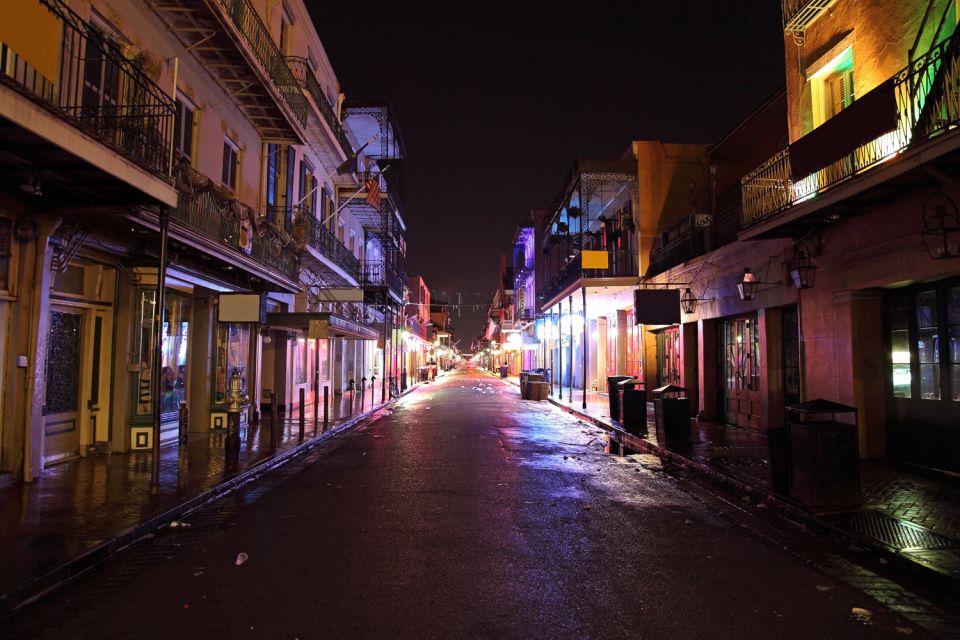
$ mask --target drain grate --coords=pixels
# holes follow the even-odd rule
[[[152,541],[154,545],[165,547],[178,547],[190,545],[201,544],[219,537],[223,534],[223,530],[218,528],[206,527],[199,527],[195,528],[186,528],[170,529],[162,533],[155,536]]]
[[[897,519],[876,510],[863,510],[854,512],[833,515],[826,518],[837,526],[858,535],[875,539],[891,547],[903,550],[914,549],[932,550],[939,549],[960,549],[960,542],[932,532],[915,524]]]
[[[759,466],[765,466],[768,462],[764,459],[759,457],[745,456],[716,456],[710,458],[711,462],[724,466],[746,466],[750,467]]]

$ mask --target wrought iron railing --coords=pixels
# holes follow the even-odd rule
[[[404,281],[395,271],[391,266],[384,262],[380,261],[373,262],[365,261],[360,263],[359,274],[360,272],[360,285],[364,288],[386,288],[400,296],[403,296]]]
[[[139,67],[137,62],[124,56],[121,50],[101,32],[83,20],[59,0],[40,0],[61,23],[57,73],[55,77],[47,78],[6,45],[0,42],[0,80],[60,115],[85,132],[150,172],[162,176],[170,176],[170,152],[175,114],[174,103]]]
[[[783,27],[785,32],[792,33],[803,32],[813,21],[826,7],[832,0],[782,0],[781,3]]]
[[[292,279],[297,277],[297,263],[293,252],[283,245],[279,237],[271,233],[259,234],[253,230],[253,219],[244,226],[236,213],[239,209],[234,201],[223,198],[206,178],[191,168],[180,168],[178,172],[178,181],[181,185],[176,208],[171,217],[203,235],[252,258],[272,270]],[[246,215],[252,217],[254,212],[247,211]]]
[[[294,77],[304,89],[305,88],[313,100],[323,118],[327,123],[344,153],[349,156],[352,152],[352,147],[346,135],[341,122],[337,118],[334,107],[324,93],[311,68],[306,58],[293,56],[288,56],[287,60]]]
[[[742,225],[746,227],[766,220],[803,200],[820,193],[877,165],[912,145],[921,144],[960,123],[960,30],[955,35],[942,41],[920,58],[897,73],[893,79],[898,113],[897,128],[851,150],[849,154],[802,178],[792,180],[789,148],[779,152],[741,180],[743,208]]]
[[[551,299],[581,278],[596,278],[635,277],[639,275],[639,267],[636,254],[632,251],[608,251],[608,268],[604,269],[591,268],[587,269],[582,269],[582,254],[578,253],[571,259],[556,274],[545,273],[546,283],[543,290],[546,300]]]
[[[306,99],[283,55],[271,37],[269,32],[249,0],[217,0],[224,8],[254,54],[284,99],[300,125],[305,125],[308,107]]]
[[[299,209],[294,216],[294,235],[325,256],[356,280],[359,280],[360,264],[358,259],[331,231],[315,218],[312,212],[306,209]]]

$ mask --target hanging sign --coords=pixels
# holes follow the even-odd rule
[[[329,320],[325,319],[310,319],[308,327],[308,339],[325,339],[329,337]]]
[[[609,269],[609,252],[600,250],[583,250],[581,253],[582,269]]]

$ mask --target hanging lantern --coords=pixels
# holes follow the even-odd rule
[[[696,309],[697,299],[691,292],[690,288],[686,288],[682,294],[680,300],[681,308],[684,313],[689,315],[694,313]]]
[[[922,213],[923,221],[923,228],[921,234],[930,257],[935,260],[955,258],[960,256],[960,212],[953,200],[941,192],[931,197],[925,202]]]
[[[813,263],[807,251],[800,249],[797,254],[794,267],[790,272],[791,277],[797,289],[811,289],[814,285],[816,271],[816,267]]]
[[[751,272],[749,267],[744,269],[744,274],[738,282],[737,287],[739,295],[742,300],[752,300],[755,298],[757,286],[759,282],[754,274]]]

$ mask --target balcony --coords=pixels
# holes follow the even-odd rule
[[[249,0],[166,0],[151,3],[153,9],[169,29],[194,56],[233,99],[264,138],[298,143],[302,141],[309,106],[302,89],[269,32]]]
[[[46,78],[15,51],[0,42],[0,81],[67,121],[93,138],[152,174],[170,180],[170,153],[174,120],[174,102],[139,67],[135,61],[125,57],[120,49],[58,0],[39,0],[61,23],[55,76]]]
[[[253,228],[267,223],[264,219],[256,219],[252,211],[219,191],[212,182],[192,169],[180,169],[178,180],[179,195],[177,206],[172,212],[172,219],[181,223],[190,230],[236,253],[234,257],[247,256],[261,265],[269,272],[275,272],[291,280],[297,280],[298,267],[295,255],[276,232],[268,227]]]
[[[810,133],[776,154],[741,180],[743,212],[742,227],[746,229],[774,219],[799,204],[819,197],[835,187],[875,169],[879,165],[931,142],[960,124],[960,87],[954,79],[960,76],[960,32],[931,48],[927,53]],[[886,124],[878,128],[875,124],[881,120]]]
[[[782,0],[782,17],[784,32],[794,34],[801,34],[820,14],[834,0]]]
[[[323,92],[306,58],[289,56],[287,59],[291,72],[301,87],[307,91],[324,122],[328,125],[344,156],[348,157],[352,152],[352,146],[344,131],[342,124],[338,119],[333,106]]]
[[[292,215],[278,214],[282,219],[293,219],[293,236],[300,242],[310,247],[344,272],[355,281],[359,281],[360,267],[360,262],[334,234],[318,220],[314,216],[312,212],[306,209],[298,208]]]
[[[579,281],[589,279],[601,279],[625,277],[637,278],[639,268],[635,251],[609,251],[609,267],[605,269],[582,269],[582,254],[578,253],[572,258],[555,274],[546,276],[546,284],[543,290],[545,300],[549,302]]]
[[[373,262],[365,261],[359,265],[359,279],[361,288],[366,289],[384,289],[394,294],[402,300],[404,288],[404,279],[399,275],[395,271],[391,266],[384,262],[380,261]]]

